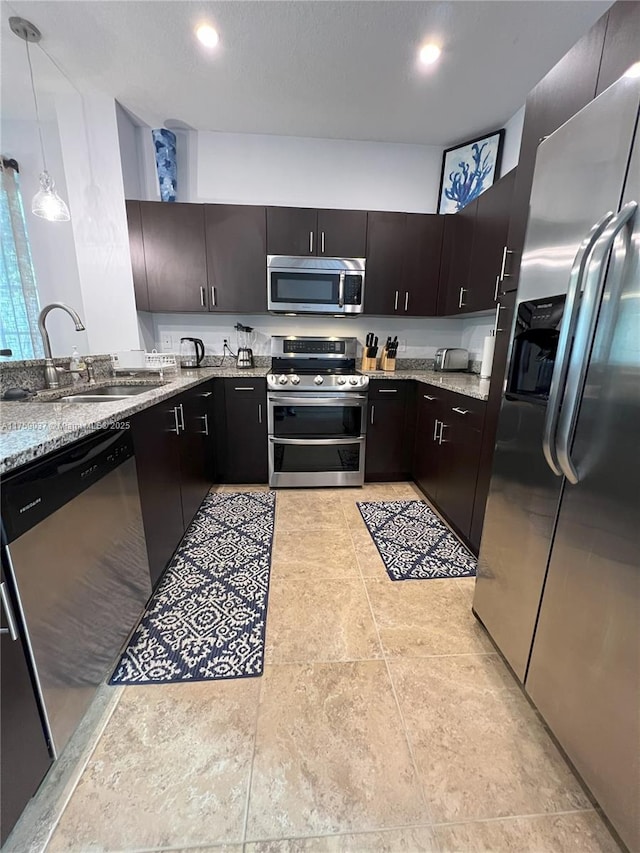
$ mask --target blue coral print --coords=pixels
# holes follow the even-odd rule
[[[495,177],[497,156],[501,137],[497,134],[490,138],[459,147],[445,155],[445,164],[439,209],[439,213],[454,213],[463,208],[491,185]]]
[[[156,156],[156,163],[160,189],[161,201],[175,202],[177,195],[177,171],[176,136],[172,131],[163,128],[151,130],[154,143]]]

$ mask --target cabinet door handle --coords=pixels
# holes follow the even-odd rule
[[[465,304],[464,299],[464,295],[467,291],[465,288],[461,287],[460,290],[458,307],[460,308],[464,307]]]
[[[436,419],[434,422],[434,427],[433,442],[437,441],[438,433],[438,427],[440,423],[440,421]]]
[[[201,307],[205,307],[205,289],[202,285],[200,288]]]
[[[497,276],[496,277],[496,281],[494,293],[494,302],[497,302],[499,295],[499,288],[500,282],[501,280],[499,275]]]
[[[499,327],[500,311],[503,310],[507,310],[507,306],[501,306],[499,303],[497,306],[496,313],[494,329],[494,334],[505,331],[505,330]]]
[[[260,402],[258,405],[258,410],[259,424],[262,424],[262,405]]]
[[[325,233],[323,230],[321,233],[321,253],[324,254],[325,250]]]
[[[399,293],[396,289],[395,294],[395,299],[394,306],[394,310],[397,310],[398,306],[398,303]]]
[[[408,309],[409,295],[409,293],[407,290],[405,293],[405,302],[404,307],[405,313]]]
[[[178,411],[177,407],[174,407],[173,410],[175,426],[175,430],[171,430],[171,432],[175,432],[175,434],[179,435],[180,431],[180,427],[178,419]]]
[[[208,419],[208,415],[204,414],[202,417],[204,422],[204,428],[203,432],[207,437],[209,434]]]
[[[370,421],[371,425],[374,425],[375,406],[373,405],[371,406]]]
[[[207,398],[211,396],[213,392],[205,392],[200,395],[204,398]]]
[[[438,443],[441,445],[447,442],[448,441],[443,439],[443,430],[448,427],[448,425],[442,422],[440,422],[440,430],[438,439]]]
[[[313,231],[309,231],[309,254],[313,254]]]
[[[397,390],[399,389],[379,389],[379,393],[397,393]]]
[[[423,395],[423,398],[427,400],[428,401],[434,401],[436,398],[432,396],[427,395]]]
[[[0,598],[2,603],[2,607],[5,613],[8,627],[0,629],[0,634],[8,633],[13,641],[18,640],[19,635],[15,618],[11,604],[7,592],[6,585],[3,581],[0,585]]]
[[[179,404],[177,408],[180,410],[180,426],[183,431],[185,430],[184,416],[183,405]]]
[[[451,409],[453,410],[452,411],[457,413],[461,415],[465,415],[469,414],[470,410],[464,410],[460,408],[456,407]]]
[[[505,245],[503,248],[503,252],[501,265],[500,278],[501,281],[508,277],[511,277],[511,275],[505,271],[506,261],[508,255],[513,254],[513,250],[508,250],[508,247]]]
[[[216,307],[216,290],[215,286],[211,286],[211,305],[212,307]]]

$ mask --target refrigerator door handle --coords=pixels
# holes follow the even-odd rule
[[[579,473],[571,457],[571,451],[588,364],[588,360],[596,331],[598,316],[603,294],[608,265],[607,260],[616,238],[622,229],[634,218],[638,205],[636,201],[627,203],[613,218],[597,242],[588,262],[580,314],[576,327],[574,343],[570,356],[565,393],[560,416],[556,441],[557,457],[563,473],[572,484],[577,484],[580,479]]]
[[[577,321],[582,283],[592,249],[613,217],[613,212],[609,211],[594,225],[582,241],[574,260],[569,279],[567,294],[559,336],[556,357],[556,364],[552,378],[543,431],[543,453],[548,465],[555,475],[562,476],[562,470],[557,458],[556,435],[563,393],[566,381],[571,344]]]

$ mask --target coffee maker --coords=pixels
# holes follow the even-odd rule
[[[180,362],[181,367],[186,369],[191,368],[198,368],[203,360],[205,353],[204,342],[200,339],[188,337],[181,337]]]
[[[254,328],[237,323],[235,327],[237,334],[238,343],[237,354],[236,367],[240,369],[245,368],[254,368],[254,361],[252,349],[248,346],[249,340],[249,336],[253,331]]]

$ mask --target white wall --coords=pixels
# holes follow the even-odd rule
[[[56,105],[61,145],[69,197],[75,245],[90,353],[101,353],[139,347],[140,341],[134,295],[115,104],[113,99],[101,95],[83,96],[75,94],[57,96]]]
[[[42,169],[42,162],[36,121],[18,121],[2,119],[2,155],[18,160],[20,170],[20,182],[41,308],[53,301],[61,301],[70,305],[84,318],[84,307],[76,258],[72,222],[49,222],[31,214],[31,199],[39,188],[39,176]],[[54,357],[71,354],[72,345],[76,345],[80,352],[88,352],[87,332],[76,332],[71,319],[60,311],[55,311],[46,319]],[[42,130],[48,169],[54,179],[60,196],[69,204],[69,199],[57,126],[56,122],[43,122]]]
[[[481,360],[484,342],[484,338],[489,335],[495,324],[495,312],[491,312],[484,315],[477,315],[472,317],[468,317],[462,320],[461,339],[460,346],[469,350],[471,359],[474,360]]]
[[[525,110],[524,104],[511,118],[505,125],[505,134],[503,148],[501,170],[501,175],[504,175],[518,164],[523,127]]]
[[[141,173],[138,155],[138,137],[135,124],[120,104],[116,102],[116,113],[117,125],[124,191],[126,199],[138,200],[143,198],[141,187]]]

